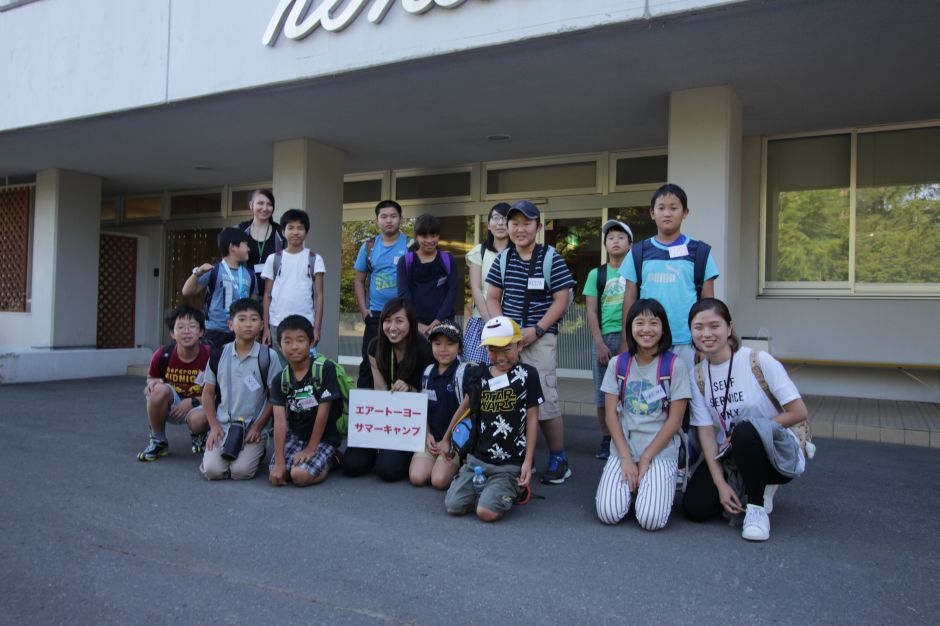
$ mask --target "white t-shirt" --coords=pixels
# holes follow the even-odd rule
[[[498,255],[499,254],[489,250],[483,250],[483,244],[477,244],[467,253],[466,260],[469,264],[481,266],[482,270],[481,278],[482,284],[482,292],[485,300],[488,293],[489,285],[485,280],[489,273],[492,266]],[[474,317],[483,317],[478,309],[474,304],[472,315]]]
[[[742,417],[773,419],[778,412],[759,384],[751,369],[751,349],[743,346],[734,354],[733,365],[727,397],[727,408],[724,414],[725,421],[735,423]],[[695,381],[692,385],[691,426],[714,425],[718,444],[724,443],[725,435],[718,412],[724,405],[729,362],[718,365],[709,365],[706,359],[696,366],[701,373],[705,384],[704,397]],[[801,397],[782,364],[766,352],[759,352],[759,361],[761,369],[770,390],[781,406]]]
[[[286,249],[282,251],[279,275],[274,282],[269,313],[269,324],[276,327],[286,316],[298,314],[303,316],[315,325],[312,293],[313,285],[313,277],[309,275],[309,250],[305,248],[299,253],[289,253]],[[265,280],[274,278],[274,253],[266,259],[261,276]],[[316,254],[314,269],[316,274],[325,274],[325,266],[321,255]]]

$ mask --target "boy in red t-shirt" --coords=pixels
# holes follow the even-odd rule
[[[190,306],[184,305],[172,310],[165,320],[175,343],[155,350],[151,360],[144,394],[147,399],[147,415],[151,433],[148,444],[137,456],[139,461],[153,461],[168,454],[168,443],[165,432],[166,421],[178,424],[188,423],[191,433],[193,454],[204,453],[208,421],[200,400],[206,370],[210,356],[210,346],[200,342],[205,330],[205,319],[202,312]]]

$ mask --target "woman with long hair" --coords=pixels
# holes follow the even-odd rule
[[[486,304],[486,297],[489,287],[485,280],[493,263],[501,251],[511,245],[506,217],[511,206],[506,203],[498,203],[491,208],[488,214],[487,226],[488,232],[484,242],[473,247],[466,257],[474,306],[471,317],[466,322],[464,337],[464,350],[462,356],[464,361],[489,365],[488,352],[480,347],[480,337],[485,322],[490,318]]]

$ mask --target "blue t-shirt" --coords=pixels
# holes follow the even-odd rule
[[[534,327],[541,319],[553,303],[553,293],[574,287],[575,282],[561,255],[556,252],[552,259],[550,287],[544,280],[543,263],[548,246],[538,245],[533,253],[532,278],[545,283],[543,287],[530,290],[528,313],[523,322],[523,312],[526,292],[528,284],[530,261],[523,260],[514,248],[508,248],[502,251],[499,256],[508,255],[506,266],[506,277],[504,286],[500,268],[501,260],[498,256],[494,262],[485,281],[489,284],[503,290],[502,299],[502,313],[519,323],[521,328]],[[545,330],[550,333],[557,334],[558,326],[557,322]]]
[[[205,326],[207,330],[211,330],[228,332],[229,307],[231,303],[239,299],[251,297],[253,293],[253,274],[242,264],[236,269],[229,268],[223,259],[217,265],[217,271],[216,284],[208,308]],[[207,290],[212,273],[211,271],[204,273],[198,277],[197,281],[200,286]]]
[[[380,311],[388,301],[397,296],[397,265],[400,258],[407,253],[407,237],[400,233],[397,241],[389,246],[384,245],[381,235],[373,240],[374,244],[371,255],[371,269],[369,289],[369,308],[373,311]],[[365,272],[369,271],[367,260],[367,246],[364,242],[359,250],[354,266],[355,271]]]
[[[643,249],[642,278],[639,297],[646,299],[650,298],[658,300],[666,310],[674,345],[691,344],[691,335],[688,323],[688,315],[697,298],[694,280],[694,260],[696,248],[702,243],[683,234],[677,240],[668,245],[658,242],[654,237],[644,241]],[[627,255],[619,270],[621,274],[628,282],[638,283],[632,253]],[[706,262],[704,280],[714,279],[720,274],[710,252]],[[687,254],[671,257],[670,248],[675,249],[685,245]]]

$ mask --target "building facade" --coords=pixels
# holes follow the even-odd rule
[[[180,301],[179,288],[192,266],[213,256],[217,229],[248,218],[247,199],[254,187],[273,187],[279,214],[292,206],[308,210],[313,224],[307,244],[326,258],[325,353],[358,360],[361,327],[352,298],[352,256],[371,229],[372,206],[381,198],[397,198],[409,219],[428,211],[442,218],[442,243],[459,259],[486,234],[481,218],[496,201],[528,198],[538,203],[546,219],[542,237],[562,252],[580,283],[603,258],[599,224],[613,216],[629,222],[639,238],[654,233],[648,213],[650,193],[664,181],[678,183],[689,193],[690,214],[683,231],[712,244],[721,273],[716,292],[732,306],[738,332],[785,360],[802,392],[940,402],[940,259],[940,88],[930,79],[940,67],[940,44],[932,32],[940,13],[934,2],[631,0],[192,0],[68,2],[64,0],[0,1],[0,34],[7,50],[4,91],[0,95],[0,382],[122,373],[165,340],[161,316]],[[569,376],[588,376],[586,322],[580,297],[569,312],[560,341],[560,368]],[[460,318],[471,304],[465,292],[454,311]]]

